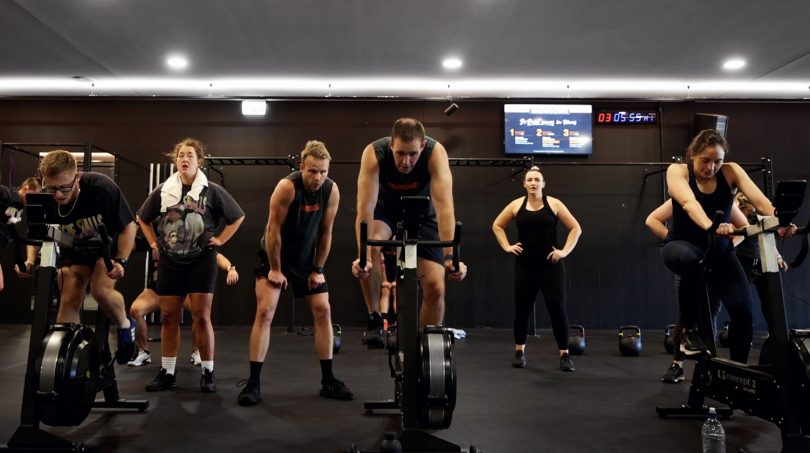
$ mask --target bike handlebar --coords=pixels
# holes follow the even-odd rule
[[[450,241],[416,240],[415,244],[420,246],[433,248],[446,247],[452,247],[453,251],[452,256],[453,272],[459,271],[460,253],[460,245],[463,224],[460,221],[455,223],[454,238]],[[367,263],[367,246],[391,246],[404,247],[406,244],[404,238],[396,240],[368,240],[368,225],[366,221],[360,222],[360,250],[359,265],[362,270]]]

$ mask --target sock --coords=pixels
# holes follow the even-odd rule
[[[175,375],[176,361],[176,357],[162,357],[161,360],[162,366],[167,372],[167,374]]]
[[[258,381],[260,380],[260,375],[263,363],[264,362],[250,361],[250,375],[249,379],[251,380]]]
[[[214,361],[212,360],[201,360],[201,369],[204,371],[206,369],[213,372],[214,368]]]
[[[322,384],[330,382],[334,377],[332,369],[332,365],[333,361],[331,358],[327,360],[320,360],[320,364],[322,373]]]

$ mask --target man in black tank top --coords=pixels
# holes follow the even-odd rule
[[[318,141],[309,141],[301,154],[301,170],[292,173],[279,182],[270,198],[269,216],[260,253],[260,262],[255,272],[255,289],[257,296],[257,311],[250,338],[250,376],[238,398],[238,404],[251,407],[261,401],[260,384],[260,372],[268,349],[272,319],[282,290],[290,283],[296,298],[304,298],[310,306],[314,320],[315,349],[320,361],[322,376],[320,395],[325,397],[344,400],[352,399],[353,393],[332,373],[333,337],[328,289],[324,275],[324,266],[331,247],[332,229],[339,202],[338,186],[327,177],[331,158],[324,144]]]
[[[452,176],[446,150],[440,143],[426,136],[423,125],[413,118],[402,118],[395,122],[390,136],[378,140],[366,146],[362,157],[358,185],[356,232],[359,239],[359,226],[362,221],[369,223],[369,240],[390,240],[396,231],[396,224],[402,217],[401,196],[430,195],[432,202],[419,233],[419,239],[451,240],[454,233],[455,220],[452,193]],[[422,276],[423,303],[420,314],[420,325],[441,325],[444,317],[444,275],[454,280],[462,280],[466,274],[466,265],[461,263],[457,272],[452,272],[452,248],[434,248],[417,250],[419,272]],[[382,276],[380,272],[380,247],[369,247],[368,262],[361,266],[358,259],[353,262],[353,273],[360,281],[369,316],[368,328],[363,341],[371,346],[383,345],[382,319],[379,304]]]

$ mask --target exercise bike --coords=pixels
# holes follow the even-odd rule
[[[402,201],[405,219],[397,225],[396,240],[368,240],[368,225],[363,221],[360,226],[360,262],[362,267],[367,261],[367,246],[395,246],[400,248],[398,295],[398,325],[396,338],[387,340],[389,355],[389,368],[394,379],[394,399],[383,401],[366,401],[363,406],[368,414],[378,410],[397,410],[401,415],[402,430],[399,437],[404,452],[462,452],[461,447],[421,430],[425,429],[445,429],[450,426],[456,402],[456,373],[453,361],[453,333],[443,326],[429,326],[419,329],[419,299],[421,294],[417,269],[417,247],[453,247],[453,268],[459,269],[459,249],[462,227],[461,222],[456,222],[453,241],[430,241],[417,239],[423,217],[429,208],[429,196],[403,196]],[[482,453],[481,449],[471,446],[468,453]],[[360,453],[353,446],[349,453]]]
[[[29,203],[26,207],[29,232],[26,244],[40,246],[41,262],[34,272],[35,284],[33,301],[33,317],[19,426],[6,445],[0,446],[2,450],[26,452],[57,451],[81,452],[96,451],[94,447],[72,442],[40,429],[40,423],[52,426],[77,426],[85,420],[92,408],[121,409],[144,412],[150,403],[145,400],[123,400],[119,396],[114,366],[114,359],[108,340],[110,321],[100,310],[97,315],[95,331],[82,324],[53,324],[59,293],[56,283],[58,248],[72,246],[72,238],[61,233],[58,225],[54,225],[55,211],[51,194],[28,194]],[[108,270],[113,269],[110,254],[110,239],[105,230],[101,229],[103,259]],[[103,391],[103,400],[96,400],[96,393]]]
[[[775,423],[781,431],[782,453],[810,452],[810,330],[788,330],[781,278],[777,262],[775,234],[778,227],[789,225],[802,203],[807,181],[783,181],[778,184],[775,205],[777,216],[762,218],[757,224],[736,230],[735,234],[758,237],[760,258],[767,297],[762,302],[768,325],[769,337],[761,352],[768,360],[761,360],[759,365],[748,365],[721,358],[713,357],[705,351],[698,356],[693,375],[687,404],[677,408],[656,408],[659,417],[706,418],[708,410],[703,401],[707,398],[729,405],[717,413],[729,417],[734,408]],[[701,261],[711,258],[720,217],[716,214],[709,232],[709,245]],[[802,251],[792,265],[799,266],[807,252],[809,233],[806,226],[799,230],[802,237]]]

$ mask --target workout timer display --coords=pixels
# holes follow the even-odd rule
[[[642,125],[657,124],[658,120],[658,114],[656,111],[646,110],[642,111],[634,110],[601,110],[596,114],[595,123],[599,125]]]

